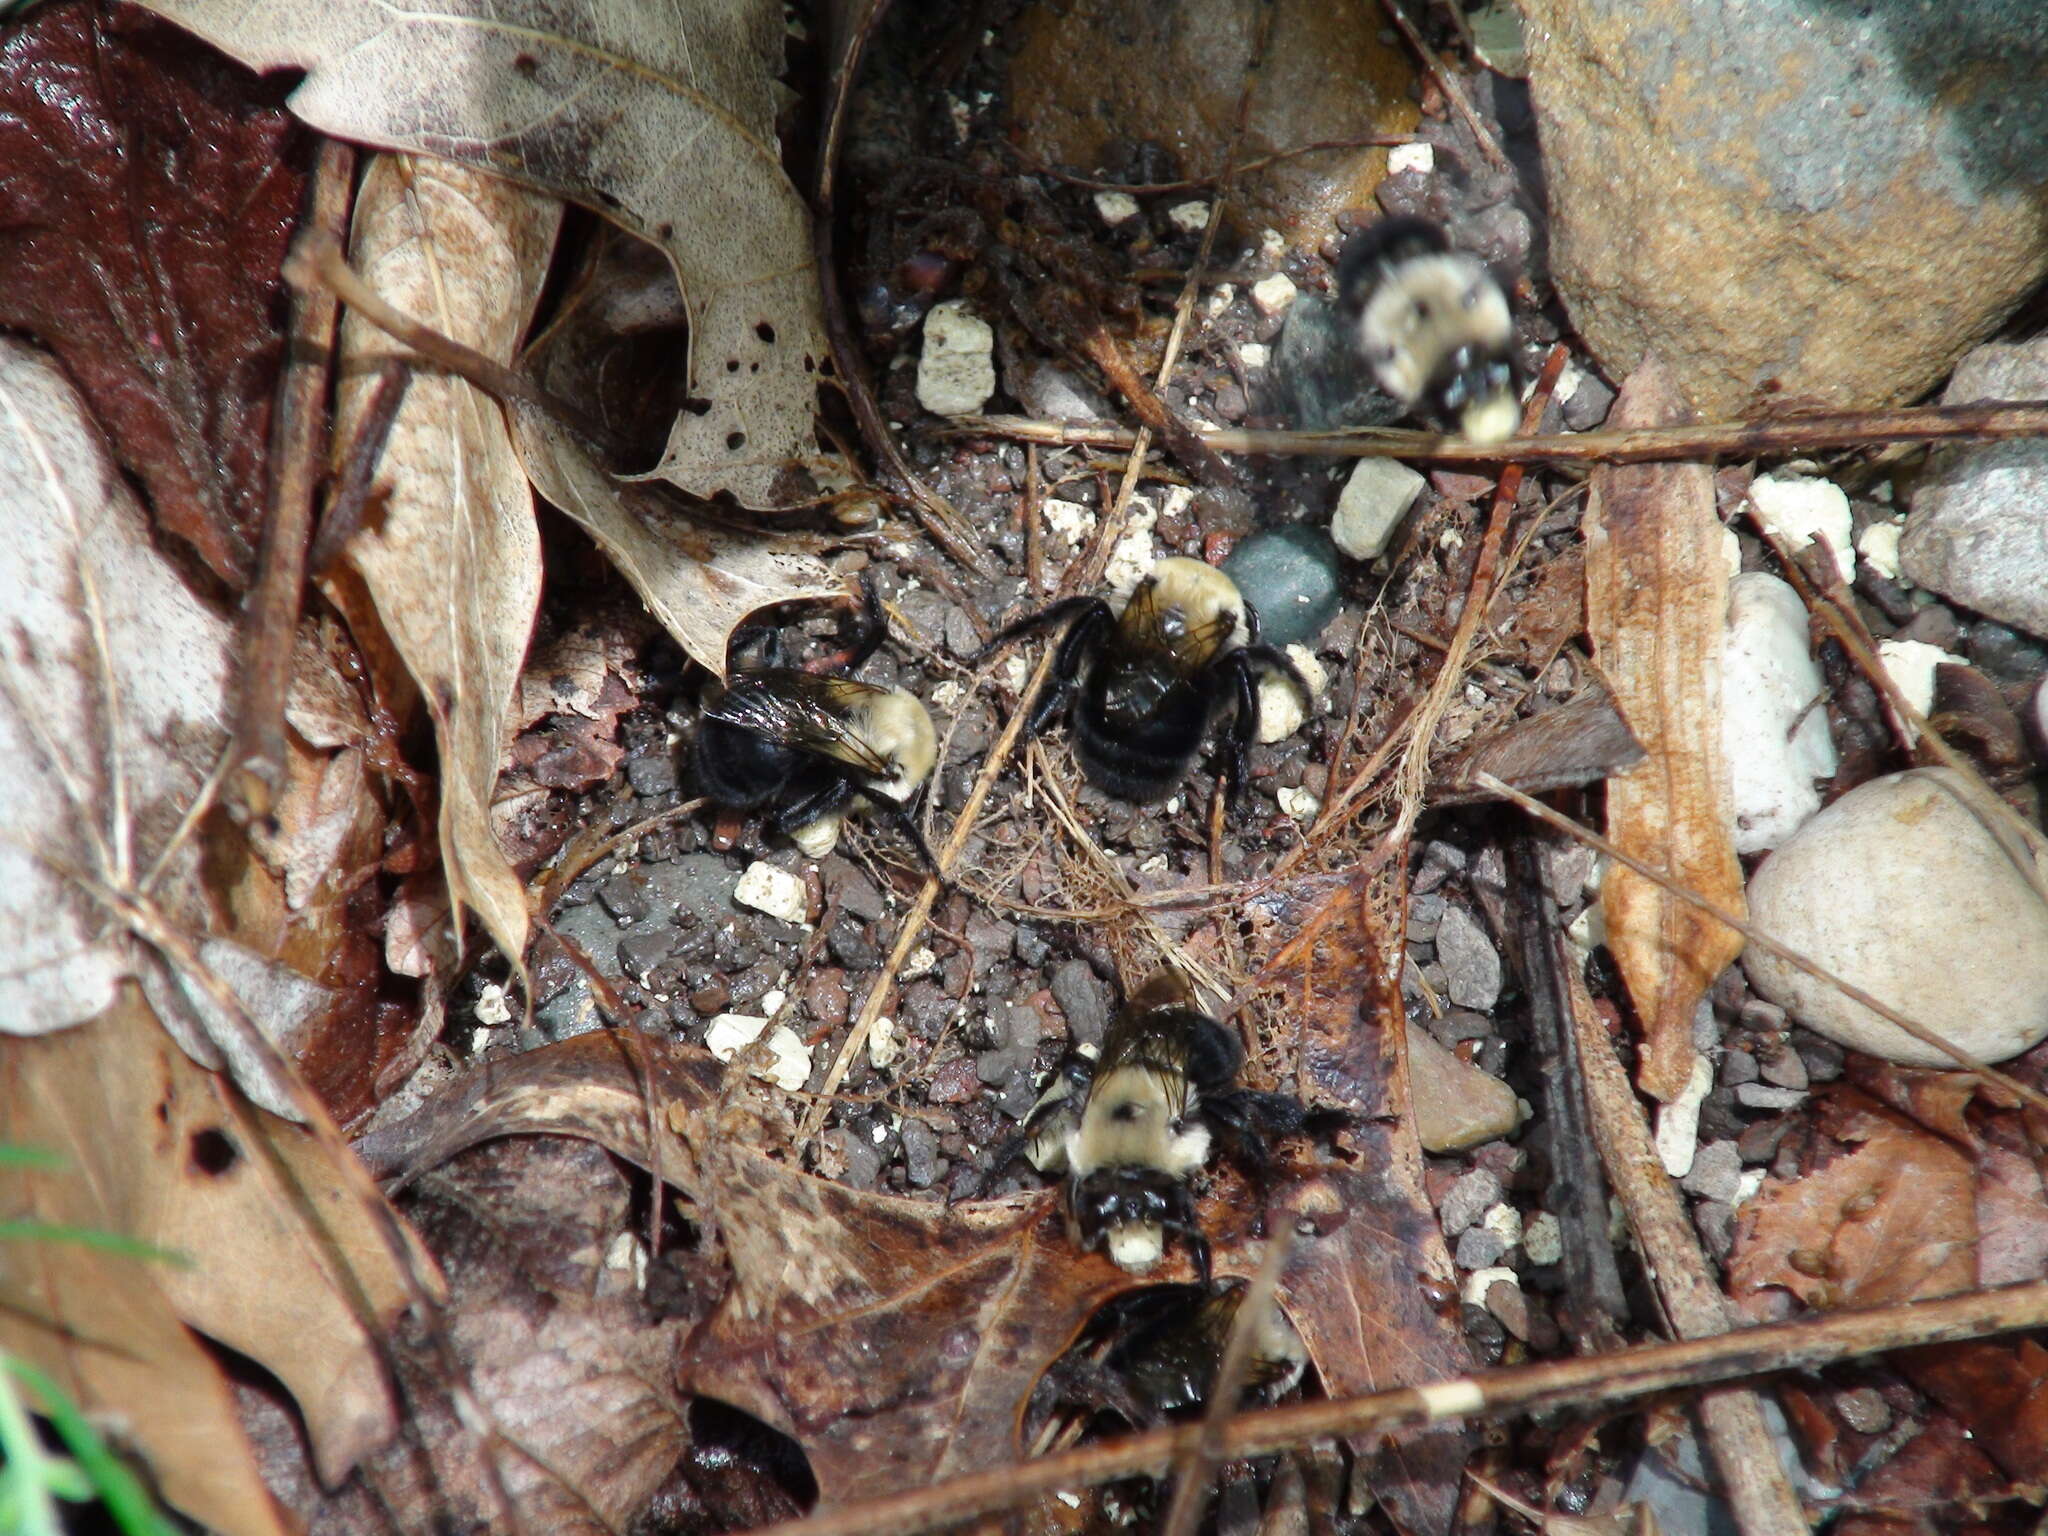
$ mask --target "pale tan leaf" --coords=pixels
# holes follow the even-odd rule
[[[1607,782],[1607,835],[1626,851],[1675,877],[1701,895],[1738,913],[1745,911],[1742,873],[1729,832],[1728,775],[1721,754],[1721,652],[1728,591],[1710,467],[1703,464],[1604,466],[1594,470],[1585,521],[1588,628],[1600,667],[1647,760]],[[1707,988],[1741,950],[1741,937],[1646,879],[1618,867],[1606,879],[1602,896],[1608,943],[1648,1035],[1638,1079],[1645,1091],[1666,1102],[1682,1093],[1693,1071],[1692,1016]],[[1610,425],[1629,428],[1676,424],[1687,418],[1667,369],[1651,358],[1623,386]]]
[[[494,940],[516,964],[524,951],[528,918],[522,886],[491,829],[490,806],[508,737],[508,718],[539,598],[540,550],[531,494],[497,403],[458,378],[423,371],[413,379],[389,435],[378,473],[384,515],[349,542],[347,554],[430,710],[440,750],[440,847],[452,900],[476,913]],[[449,162],[382,156],[373,163],[357,199],[353,235],[353,263],[384,298],[437,330],[503,362],[513,356],[541,284],[560,215],[560,203]],[[337,437],[349,441],[369,402],[380,363],[403,350],[353,313],[343,323]]]
[[[774,125],[784,32],[782,8],[770,0],[710,0],[679,11],[656,0],[509,0],[452,0],[431,9],[400,10],[369,0],[290,5],[267,0],[155,0],[151,7],[258,69],[301,67],[309,74],[289,103],[302,118],[328,133],[388,148],[451,156],[584,203],[667,251],[690,306],[690,394],[710,403],[704,415],[678,415],[659,473],[699,496],[726,490],[750,507],[788,506],[806,494],[787,470],[817,453],[812,422],[820,367],[828,357],[807,210],[782,169]]]
[[[0,516],[6,527],[7,556],[0,567],[0,756],[9,766],[8,815],[0,840],[0,1032],[32,1034],[77,1024],[109,1006],[120,978],[133,970],[133,949],[106,921],[100,905],[53,864],[110,885],[138,875],[199,790],[225,741],[222,700],[229,672],[230,627],[191,593],[153,547],[145,519],[73,387],[44,353],[0,337]],[[163,881],[158,896],[195,921],[203,911],[194,891],[196,851],[188,850]]]
[[[391,1437],[398,1423],[374,1339],[395,1321],[407,1294],[376,1224],[398,1222],[394,1213],[365,1211],[310,1134],[241,1103],[227,1080],[197,1068],[172,1044],[138,993],[127,987],[101,1017],[73,1031],[0,1045],[0,1141],[46,1149],[65,1159],[63,1169],[0,1171],[0,1200],[13,1215],[123,1234],[187,1256],[184,1265],[112,1257],[75,1244],[43,1241],[0,1243],[0,1346],[45,1366],[88,1410],[112,1414],[142,1449],[170,1501],[211,1529],[266,1535],[283,1529],[258,1479],[218,1370],[185,1330],[186,1324],[261,1363],[298,1399],[322,1475],[333,1480]],[[431,1276],[433,1264],[415,1248],[415,1269]]]
[[[510,412],[521,457],[539,492],[587,530],[646,601],[648,607],[694,661],[723,676],[730,633],[751,614],[768,605],[800,599],[830,598],[844,591],[821,561],[779,540],[699,524],[683,515],[654,488],[622,483],[601,472],[557,425],[523,409]]]

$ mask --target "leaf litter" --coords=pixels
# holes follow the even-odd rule
[[[620,482],[554,422],[515,406],[512,426],[533,479],[600,543],[677,641],[635,662],[612,640],[556,651],[544,677],[513,675],[535,612],[529,555],[461,642],[434,604],[478,595],[456,559],[394,561],[376,614],[401,647],[440,737],[439,837],[411,829],[364,857],[365,806],[417,777],[392,746],[412,724],[391,663],[362,657],[368,703],[334,683],[348,645],[312,647],[293,719],[308,744],[276,851],[285,909],[338,879],[388,889],[393,970],[430,978],[412,1006],[433,1041],[445,975],[480,1068],[404,1122],[380,1115],[362,1151],[412,1181],[403,1199],[454,1282],[447,1345],[400,1349],[408,1437],[373,1460],[378,1497],[408,1518],[497,1522],[511,1501],[552,1528],[618,1529],[650,1505],[699,1519],[733,1491],[691,1447],[712,1443],[688,1396],[720,1397],[793,1434],[817,1481],[796,1503],[751,1502],[755,1521],[1012,1460],[1031,1385],[1131,1278],[1068,1245],[1052,1196],[1032,1188],[961,1203],[1042,1073],[1087,1026],[1087,988],[1039,973],[1055,950],[1104,981],[1171,958],[1241,1005],[1259,1081],[1301,1080],[1354,1118],[1324,1162],[1287,1152],[1269,1189],[1219,1166],[1203,1201],[1222,1275],[1248,1274],[1275,1215],[1309,1236],[1281,1291],[1327,1393],[1462,1374],[1515,1313],[1449,1306],[1456,1275],[1436,1215],[1448,1181],[1486,1171],[1520,1205],[1542,1177],[1518,1148],[1464,1162],[1425,1161],[1400,1106],[1402,1013],[1498,1063],[1498,1037],[1457,1034],[1473,978],[1451,973],[1422,874],[1499,931],[1509,915],[1477,842],[1446,821],[1403,883],[1423,783],[1433,805],[1479,787],[1479,770],[1542,787],[1593,783],[1647,745],[1657,774],[1684,760],[1702,670],[1682,667],[1684,698],[1606,691],[1574,639],[1577,538],[1537,500],[1505,570],[1473,562],[1481,514],[1448,479],[1406,547],[1404,587],[1337,638],[1339,715],[1255,758],[1255,818],[1219,839],[1201,818],[1206,775],[1170,806],[1134,816],[1079,785],[1059,752],[1033,747],[990,796],[965,845],[973,886],[934,903],[928,942],[873,999],[869,1048],[816,1104],[772,1094],[693,1048],[713,1015],[756,1006],[825,1064],[909,877],[857,827],[841,855],[805,867],[756,831],[690,821],[654,700],[677,693],[683,656],[716,674],[759,609],[875,570],[903,635],[871,673],[932,693],[1004,608],[1048,584],[1039,497],[1077,498],[1100,536],[1074,558],[1099,564],[1120,528],[1107,457],[950,440],[922,421],[905,436],[918,473],[963,509],[1007,575],[993,586],[860,532],[763,535],[744,517]],[[1931,1294],[2029,1273],[2040,1252],[2040,1177],[2020,1112],[1901,1082],[1889,1109],[1840,1089],[1784,1136],[1773,1183],[1744,1212],[1734,1270],[1807,1303]],[[1091,239],[1088,199],[1051,178],[1031,191],[1022,228],[984,206],[977,236],[949,244],[916,202],[878,208],[870,249],[848,264],[912,312],[934,292],[932,256],[994,280],[982,298],[1070,369],[1155,353],[1160,309],[1116,341],[1059,306],[1146,317]],[[674,420],[662,471],[759,507],[813,498],[833,482],[808,439],[816,380],[771,379],[786,330],[727,348],[731,391],[703,366],[745,306],[678,254],[696,374],[680,406],[651,391],[632,437]],[[568,75],[616,83],[617,60],[561,46],[588,27],[625,55],[629,12],[552,19],[531,56],[485,47],[486,73],[546,104],[522,123],[461,127],[526,180],[599,203],[639,171],[605,88],[562,107]],[[1959,1345],[1900,1368],[1936,1405],[1908,1451],[1955,1500],[1997,1487],[1954,1432],[1969,1420],[2011,1478],[2035,1469],[2031,1345]],[[456,133],[392,61],[446,18],[397,25],[341,9],[327,41],[245,31],[248,56],[318,65],[294,104],[403,122]],[[623,281],[601,271],[526,361],[562,395],[596,398],[637,343],[677,327],[673,288],[655,282],[652,311],[606,310]],[[1438,1431],[1354,1447],[1374,1492],[1405,1529],[1445,1529],[1470,1439]],[[658,922],[667,879],[698,880],[732,847],[805,883],[802,922],[729,917],[722,897]],[[1164,412],[1224,409],[1249,312],[1222,303],[1145,418],[1183,458],[1193,443]],[[1393,666],[1429,655],[1455,602],[1482,600],[1491,625],[1394,786],[1411,689]],[[1719,962],[1689,938],[1626,979],[1669,1070]],[[525,882],[554,895],[572,983],[524,1020],[490,997],[524,956]],[[775,39],[758,9],[689,108],[725,103],[768,145]],[[288,1421],[243,1395],[271,1483],[301,1518],[372,1524],[362,1485],[332,1501],[296,1458]],[[1218,556],[1250,526],[1226,490],[1206,485],[1194,501],[1147,497],[1146,548]],[[969,691],[931,800],[957,812],[973,759],[1016,698]],[[419,512],[446,502],[388,476],[358,552],[444,532]],[[507,959],[454,973],[449,890],[485,916]],[[578,984],[615,1021],[661,1031],[548,1040]],[[540,866],[570,833],[572,810],[601,861],[557,883]],[[565,1134],[652,1168],[682,1199],[668,1202]],[[901,324],[863,309],[869,356],[887,357]],[[459,333],[434,284],[400,306]],[[470,443],[453,408],[430,405],[421,427]],[[914,421],[900,368],[882,378],[890,414]],[[541,641],[574,632],[576,615],[542,606]],[[822,656],[827,625],[791,626],[800,655]],[[787,185],[757,157],[733,186]],[[1540,1310],[1543,1266],[1513,1259]],[[185,984],[186,1010],[203,1019],[212,992]],[[520,778],[497,777],[514,725]],[[625,224],[647,231],[645,199],[626,198]],[[1032,284],[1050,273],[1064,288],[1050,308]],[[1688,831],[1712,861],[1713,816]],[[1931,1198],[1965,1191],[1972,1222]],[[749,459],[777,431],[805,439]],[[470,416],[502,441],[495,410]]]

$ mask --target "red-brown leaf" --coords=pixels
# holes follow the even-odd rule
[[[279,267],[300,209],[303,175],[290,156],[293,127],[279,104],[282,94],[161,21],[76,0],[41,8],[0,44],[0,270],[0,324],[31,333],[54,350],[85,393],[125,465],[146,487],[158,525],[192,543],[214,573],[238,587],[248,578],[262,510],[270,399],[283,347],[276,300]]]

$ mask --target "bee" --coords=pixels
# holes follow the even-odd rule
[[[1083,1249],[1103,1248],[1117,1265],[1138,1274],[1161,1262],[1170,1238],[1181,1238],[1206,1286],[1210,1251],[1197,1222],[1190,1180],[1208,1161],[1215,1133],[1221,1131],[1250,1161],[1263,1162],[1266,1137],[1300,1131],[1307,1114],[1294,1098],[1237,1087],[1244,1049],[1235,1034],[1195,1007],[1186,981],[1166,970],[1147,981],[1112,1021],[1093,1062],[1077,1054],[1064,1063],[1023,1126],[1023,1151],[1040,1173],[1066,1176],[1064,1198],[1070,1234]]]
[[[1127,1386],[1135,1403],[1155,1422],[1198,1414],[1207,1404],[1221,1359],[1247,1292],[1245,1282],[1232,1280],[1212,1288],[1167,1286],[1132,1299],[1127,1325],[1111,1347],[1104,1363]],[[1245,1398],[1271,1403],[1295,1388],[1304,1374],[1308,1356],[1300,1335],[1276,1304],[1253,1327],[1243,1389]]]
[[[929,867],[937,866],[908,808],[937,761],[936,733],[926,706],[907,690],[867,684],[847,675],[877,649],[885,631],[871,588],[864,583],[870,620],[837,672],[822,674],[776,664],[736,668],[730,681],[706,694],[692,746],[693,775],[705,797],[740,812],[771,807],[773,823],[815,857],[830,851],[843,816],[862,808],[879,812],[899,826]]]
[[[1404,407],[1424,414],[1480,443],[1512,437],[1520,422],[1511,309],[1498,281],[1477,257],[1453,251],[1442,228],[1422,219],[1395,217],[1354,234],[1340,257],[1337,280],[1340,309],[1352,318],[1358,345],[1380,386]]]
[[[1247,753],[1259,723],[1257,675],[1261,667],[1287,678],[1312,710],[1310,688],[1284,652],[1259,642],[1259,618],[1227,575],[1199,560],[1162,558],[1120,606],[1106,596],[1068,598],[1005,628],[982,654],[1035,630],[1066,624],[1053,665],[1053,684],[1033,709],[1027,728],[1038,732],[1066,707],[1076,756],[1087,780],[1112,797],[1141,802],[1162,799],[1180,785],[1217,719],[1233,711],[1225,784],[1233,797],[1245,778]]]

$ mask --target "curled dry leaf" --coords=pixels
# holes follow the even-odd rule
[[[683,1363],[691,1388],[738,1406],[793,1435],[806,1450],[825,1501],[840,1502],[908,1488],[1020,1457],[1018,1429],[1029,1392],[1098,1306],[1135,1284],[1130,1275],[1069,1243],[1052,1195],[951,1207],[856,1192],[745,1150],[738,1109],[719,1100],[723,1069],[702,1053],[652,1037],[586,1035],[474,1074],[401,1123],[358,1144],[373,1169],[418,1171],[488,1137],[556,1133],[594,1140],[644,1167],[650,1165],[645,1092],[667,1107],[657,1132],[662,1174],[717,1222],[732,1260],[733,1284],[722,1307]]]
[[[1355,1120],[1334,1137],[1341,1156],[1285,1188],[1279,1198],[1300,1235],[1281,1282],[1280,1298],[1303,1338],[1327,1392],[1334,1397],[1457,1378],[1473,1367],[1459,1329],[1430,1299],[1430,1291],[1455,1291],[1454,1270],[1422,1181],[1422,1154],[1408,1105],[1402,1007],[1384,972],[1390,950],[1369,911],[1365,879],[1357,876],[1320,897],[1261,972],[1261,980],[1282,987],[1290,1016],[1300,1026],[1302,1086],[1313,1101],[1338,1107]],[[1363,1438],[1352,1447],[1368,1469],[1373,1490],[1404,1530],[1439,1534],[1451,1529],[1463,1467],[1475,1442],[1466,1428],[1447,1425]]]
[[[322,1478],[333,1481],[390,1438],[398,1422],[375,1344],[409,1298],[377,1226],[397,1217],[364,1209],[309,1133],[250,1108],[224,1079],[195,1067],[172,1044],[136,991],[124,987],[113,1005],[89,1025],[42,1039],[11,1041],[0,1054],[0,1141],[48,1149],[64,1159],[61,1169],[0,1171],[1,1205],[16,1216],[121,1234],[185,1256],[182,1263],[116,1256],[70,1242],[23,1239],[0,1244],[0,1347],[40,1364],[89,1410],[116,1414],[145,1454],[170,1501],[209,1528],[250,1536],[283,1530],[252,1466],[218,1369],[185,1330],[187,1325],[254,1359],[278,1377],[299,1404]],[[432,1261],[415,1248],[414,1272],[432,1276]]]
[[[125,467],[141,481],[159,525],[192,544],[217,576],[237,586],[250,576],[262,512],[271,397],[283,344],[275,316],[279,266],[300,213],[303,173],[288,156],[293,129],[274,88],[246,76],[150,17],[84,1],[41,7],[7,34],[0,61],[0,236],[0,322],[47,342],[80,386]]]
[[[507,744],[508,718],[540,595],[542,560],[531,495],[498,404],[461,379],[435,372],[413,378],[389,433],[377,473],[383,516],[345,547],[380,622],[420,689],[439,744],[439,840],[445,877],[458,913],[469,908],[516,966],[524,953],[528,916],[521,885],[493,832],[490,805]],[[537,296],[560,217],[560,203],[451,163],[385,155],[374,160],[357,197],[352,241],[354,265],[383,298],[442,333],[502,362],[512,358]],[[380,363],[405,351],[353,312],[343,320],[336,440],[350,442],[375,390]]]
[[[1607,835],[1624,849],[1738,915],[1745,910],[1743,875],[1729,834],[1728,777],[1721,755],[1721,655],[1728,585],[1710,466],[1676,463],[1599,467],[1593,472],[1585,521],[1588,628],[1601,670],[1648,760],[1607,782]],[[1639,1079],[1646,1092],[1666,1102],[1682,1094],[1693,1072],[1692,1018],[1698,1000],[1743,947],[1740,936],[1634,872],[1617,868],[1603,886],[1602,903],[1609,945],[1647,1035]],[[1685,409],[1667,368],[1650,358],[1624,384],[1609,424],[1630,429],[1684,421]]]
[[[558,424],[518,407],[511,414],[521,457],[538,490],[590,533],[692,660],[723,677],[731,632],[760,608],[789,600],[833,598],[844,590],[819,560],[782,540],[700,524],[689,517],[658,486],[623,484],[601,471]]]
[[[658,474],[698,496],[728,491],[745,505],[764,508],[794,505],[815,495],[790,468],[816,455],[813,419],[820,366],[828,356],[807,210],[782,169],[774,128],[784,36],[782,7],[767,0],[690,8],[686,17],[656,0],[603,0],[589,5],[462,0],[427,11],[396,11],[374,0],[325,0],[318,4],[220,4],[215,0],[155,0],[150,8],[194,30],[255,69],[299,67],[309,74],[289,100],[294,112],[323,131],[371,145],[455,158],[583,203],[667,251],[690,307],[689,383],[704,411],[677,414]]]

